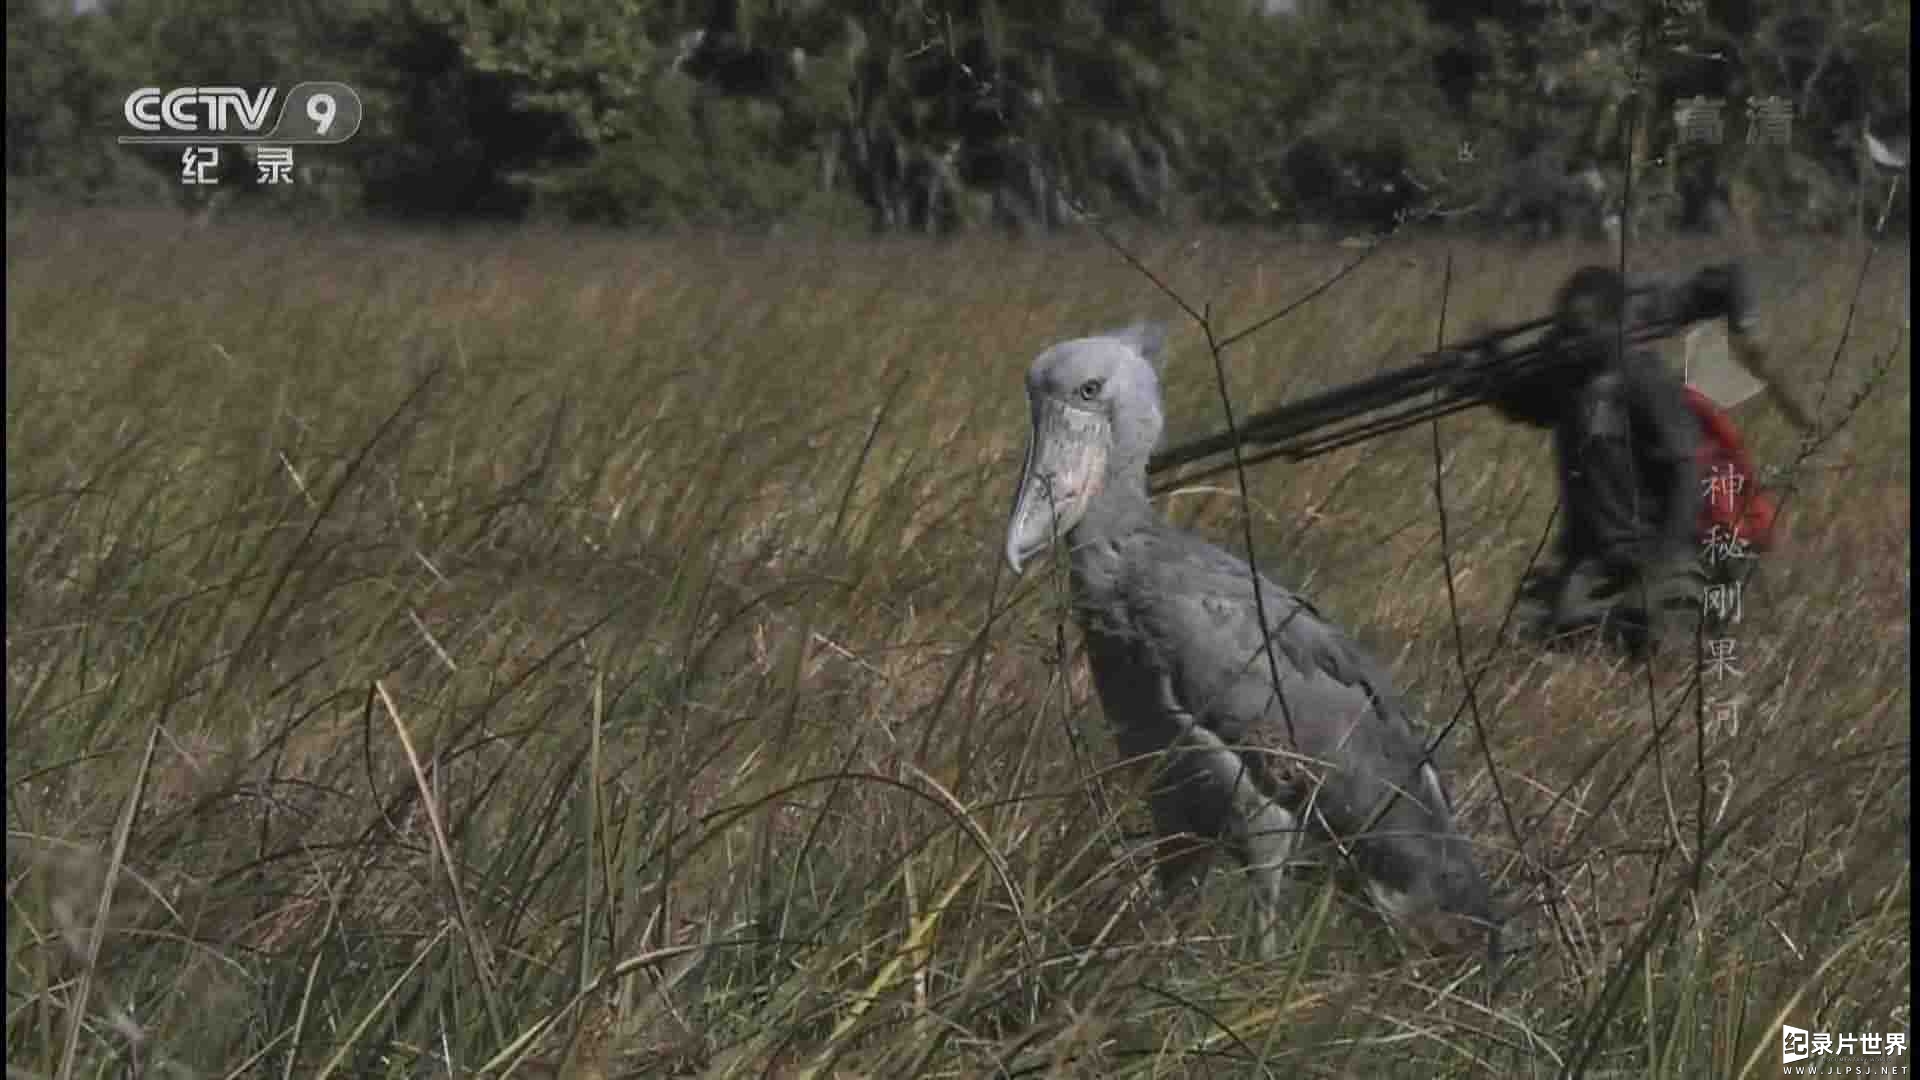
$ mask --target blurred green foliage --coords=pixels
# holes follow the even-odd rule
[[[115,146],[124,93],[137,86],[346,80],[362,92],[367,118],[352,143],[299,153],[318,163],[300,191],[245,192],[246,197],[420,219],[538,218],[637,225],[869,221],[878,229],[943,231],[988,223],[1049,225],[1083,212],[1238,223],[1314,222],[1377,227],[1404,212],[1498,203],[1525,162],[1550,179],[1593,164],[1619,186],[1630,147],[1641,193],[1679,197],[1693,219],[1707,203],[1740,202],[1803,225],[1832,226],[1859,219],[1870,178],[1860,131],[1907,124],[1909,3],[1875,0],[1824,13],[1782,0],[1673,0],[1642,6],[1566,0],[1305,0],[1289,5],[1240,0],[900,0],[573,0],[352,0],[348,3],[121,0],[86,7],[8,0],[7,170],[12,201],[125,202],[178,198],[177,153]],[[1769,95],[1794,103],[1795,145],[1775,152],[1746,142],[1744,100]],[[1726,141],[1714,147],[1678,145],[1674,105],[1699,93],[1727,100]],[[235,186],[252,187],[241,158]]]

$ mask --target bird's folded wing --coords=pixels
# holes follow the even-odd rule
[[[1181,707],[1227,743],[1256,753],[1270,776],[1290,775],[1321,789],[1322,808],[1335,828],[1342,828],[1398,786],[1417,782],[1425,748],[1384,671],[1353,641],[1299,597],[1263,579],[1261,599],[1273,633],[1261,635],[1252,582],[1244,564],[1220,552],[1204,566],[1185,559],[1179,573],[1150,587],[1138,613]],[[1272,642],[1272,661],[1260,650],[1263,638]],[[1277,693],[1273,677],[1277,667],[1280,681]]]

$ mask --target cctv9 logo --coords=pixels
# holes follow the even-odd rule
[[[266,142],[293,144],[328,144],[345,142],[357,132],[362,118],[362,104],[355,90],[342,82],[318,81],[296,84],[281,103],[278,118],[269,130],[267,123],[277,92],[272,86],[251,91],[237,87],[186,87],[165,91],[155,87],[138,88],[126,97],[123,110],[128,125],[142,134],[121,136],[120,141],[155,143]]]

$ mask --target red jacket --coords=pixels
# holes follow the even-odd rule
[[[1720,539],[1737,536],[1754,552],[1771,548],[1776,506],[1771,496],[1760,488],[1758,470],[1730,418],[1705,395],[1689,385],[1685,389],[1686,403],[1700,425],[1703,436],[1697,450],[1697,463],[1704,490],[1697,530],[1704,545],[1717,525]]]

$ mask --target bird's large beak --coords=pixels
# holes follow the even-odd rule
[[[1032,406],[1032,430],[1009,521],[1005,549],[1008,564],[1017,576],[1028,560],[1073,528],[1081,519],[1104,478],[1110,435],[1106,419],[1099,413],[1073,408],[1059,401],[1035,397]]]

